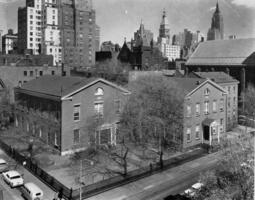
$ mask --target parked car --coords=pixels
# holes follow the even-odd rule
[[[21,189],[22,195],[28,200],[42,200],[43,198],[43,191],[35,184],[31,182],[27,183],[25,183],[23,187]]]
[[[8,164],[4,159],[0,158],[0,173],[8,171]]]
[[[3,172],[2,174],[4,181],[8,184],[13,188],[13,187],[22,186],[24,184],[24,180],[22,176],[19,172],[12,170],[11,171]]]
[[[194,184],[191,186],[192,187],[184,191],[185,195],[192,197],[195,196],[196,192],[199,191],[202,187],[203,185],[204,184],[199,182]]]

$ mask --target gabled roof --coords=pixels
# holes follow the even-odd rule
[[[209,79],[197,78],[191,78],[187,77],[179,78],[175,77],[171,77],[168,79],[174,81],[177,85],[178,86],[183,89],[184,93],[185,96],[187,97],[191,95],[200,88],[204,85],[208,83],[212,85],[223,92],[223,93],[227,93],[226,92],[221,86],[214,82]]]
[[[30,93],[36,93],[40,94],[54,97],[63,100],[84,89],[100,81],[105,83],[106,84],[116,88],[120,90],[125,93],[130,93],[129,91],[115,84],[100,78],[89,78],[73,77],[69,77],[55,76],[47,75],[41,77],[37,79],[32,80],[24,84],[19,88],[17,88],[21,91],[26,91]]]
[[[242,65],[255,64],[255,38],[249,38],[248,39],[244,39],[222,40],[216,40],[208,41],[200,43],[196,50],[194,52],[188,60],[186,64],[187,65],[208,65],[212,66],[219,65],[217,66],[224,65]]]
[[[193,75],[199,78],[207,78],[219,84],[224,83],[226,83],[239,82],[239,81],[235,79],[231,76],[224,72],[192,72],[192,74],[195,74]]]

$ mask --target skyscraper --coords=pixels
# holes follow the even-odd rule
[[[2,32],[4,31],[0,30],[0,55],[2,52]]]
[[[62,50],[60,40],[59,16],[58,12],[59,0],[26,0],[26,7],[22,8],[19,8],[18,13],[18,49],[20,53],[24,53],[28,50],[33,54],[37,55],[40,54],[52,55],[54,65],[62,64]]]
[[[158,41],[158,45],[159,49],[163,56],[167,58],[169,62],[170,61],[175,60],[175,59],[180,58],[181,49],[179,45],[172,45],[171,42],[170,33],[170,29],[168,21],[165,10],[163,11],[162,20],[160,24]]]
[[[146,30],[143,23],[141,21],[140,27],[134,34],[134,40],[132,41],[135,47],[142,46],[151,46],[151,42],[153,42],[153,34],[150,30]]]
[[[224,39],[224,30],[223,17],[220,11],[219,6],[217,1],[216,8],[216,9],[214,13],[212,18],[211,27],[208,31],[207,36],[207,40],[219,40]]]

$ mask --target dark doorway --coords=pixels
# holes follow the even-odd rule
[[[204,126],[203,129],[204,140],[209,140],[209,135],[210,131],[209,126]]]

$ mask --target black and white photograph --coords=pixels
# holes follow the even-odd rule
[[[255,200],[254,172],[255,144],[255,0],[0,0],[0,200]]]

